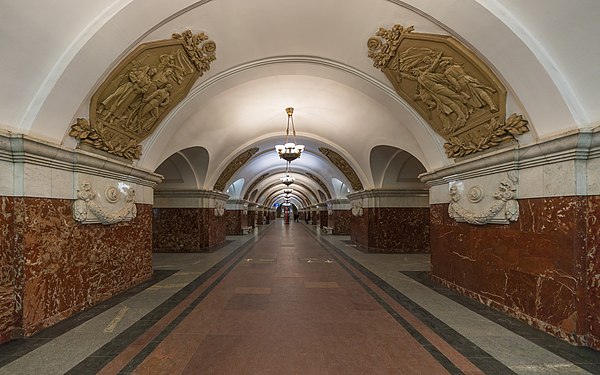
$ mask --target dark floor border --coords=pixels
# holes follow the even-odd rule
[[[361,264],[347,255],[324,237],[313,234],[327,250],[329,249],[338,255],[366,277],[431,329],[478,368],[488,374],[494,374],[501,375],[508,374],[512,375],[516,373],[475,344],[463,336],[411,300]],[[382,297],[377,297],[378,302]]]
[[[213,283],[176,318],[121,370],[118,374],[130,374],[164,339],[222,279],[243,257],[256,243],[270,227],[266,228],[259,232],[257,236],[248,240],[232,253],[220,261],[161,304],[147,314],[112,340],[97,350],[64,374],[73,375],[95,374],[109,363],[144,333],[217,272],[233,259],[240,257],[231,267]]]
[[[98,304],[80,312],[54,325],[47,328],[32,336],[14,339],[4,344],[0,345],[0,368],[36,349],[48,343],[57,337],[75,328],[107,310],[121,303],[131,297],[177,272],[177,270],[154,270],[150,279],[142,283],[116,295]]]
[[[503,327],[528,340],[548,351],[594,374],[600,374],[600,352],[587,347],[579,347],[534,328],[519,320],[459,293],[433,281],[428,271],[398,271],[438,293],[469,309]]]

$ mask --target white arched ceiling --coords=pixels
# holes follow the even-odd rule
[[[217,45],[217,59],[180,105],[166,118],[152,137],[143,142],[143,158],[134,164],[154,171],[173,154],[191,147],[203,147],[211,157],[203,177],[195,176],[199,188],[211,189],[219,174],[236,155],[258,143],[270,147],[279,142],[285,125],[285,106],[296,107],[294,116],[299,134],[316,145],[333,148],[348,160],[367,189],[377,187],[370,158],[373,147],[384,144],[406,151],[429,170],[453,163],[444,156],[439,137],[399,98],[388,81],[367,56],[366,41],[380,28],[398,23],[415,26],[417,32],[450,34],[461,40],[487,62],[509,89],[509,110],[526,114],[533,132],[521,138],[522,144],[574,129],[600,124],[600,63],[600,47],[596,39],[600,32],[600,2],[593,0],[570,2],[562,0],[465,0],[457,1],[401,0],[278,0],[168,0],[100,0],[92,3],[69,0],[47,3],[31,0],[5,2],[0,15],[0,128],[29,134],[73,148],[77,143],[66,134],[76,117],[87,116],[90,97],[109,72],[135,45],[147,41],[169,38],[172,33],[189,29],[206,32]],[[345,178],[313,148],[316,165],[305,166],[329,185],[333,176],[346,183]],[[230,182],[243,178],[250,183],[259,167],[249,162]],[[165,175],[183,177],[187,172],[165,171]]]
[[[419,174],[426,172],[425,168],[416,158],[406,151],[394,147],[383,145],[374,147],[370,156],[371,164],[371,171],[377,188],[427,189],[426,185],[418,178]]]
[[[155,172],[163,175],[164,179],[157,189],[164,190],[195,190],[202,189],[206,175],[209,158],[207,150],[201,147],[190,147],[174,153],[158,166]]]
[[[240,199],[241,197],[242,188],[243,188],[245,181],[242,177],[231,184],[229,186],[226,190],[225,192],[228,196],[229,194],[230,199]]]

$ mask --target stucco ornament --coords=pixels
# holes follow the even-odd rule
[[[496,192],[492,195],[493,203],[490,207],[479,212],[475,212],[465,208],[460,202],[461,196],[456,184],[450,185],[450,203],[448,209],[449,216],[458,222],[466,222],[470,224],[479,225],[487,224],[491,223],[496,224],[506,224],[517,221],[519,217],[519,207],[517,199],[517,185],[518,179],[515,171],[508,173],[508,179],[501,181]],[[468,194],[473,194],[471,189]],[[481,202],[480,198],[477,203]]]
[[[107,186],[105,189],[105,196],[103,197],[94,190],[89,182],[83,182],[77,192],[77,198],[74,202],[73,207],[73,215],[75,220],[80,223],[85,224],[101,223],[106,225],[129,221],[137,216],[137,209],[135,203],[135,191],[130,189],[125,193],[123,193],[113,186]],[[109,204],[105,205],[102,200]]]
[[[143,44],[134,49],[108,76],[95,92],[90,101],[89,119],[79,117],[76,124],[72,125],[69,135],[77,139],[80,146],[99,150],[128,159],[139,159],[141,155],[141,147],[140,142],[149,136],[163,119],[188,93],[193,85],[210,67],[210,63],[216,59],[216,44],[208,39],[205,33],[194,34],[189,29],[181,34],[177,33],[172,35],[172,39],[155,41]]]
[[[227,166],[220,175],[217,180],[212,189],[215,191],[223,192],[225,190],[226,184],[241,167],[254,155],[259,151],[259,148],[253,147],[243,152],[234,158]]]
[[[224,215],[225,211],[225,203],[221,201],[216,201],[214,211],[214,215],[217,217],[221,217]]]
[[[353,216],[358,217],[362,217],[363,215],[363,206],[361,201],[353,201],[351,204],[351,211]]]
[[[413,26],[394,25],[391,29],[380,28],[367,42],[368,56],[373,59],[375,67],[383,71],[398,92],[412,107],[416,109],[435,131],[447,141],[444,145],[447,156],[453,158],[466,156],[504,143],[515,142],[516,136],[529,131],[526,120],[520,115],[514,114],[506,117],[506,89],[485,62],[460,42],[452,37],[445,35],[414,33]]]

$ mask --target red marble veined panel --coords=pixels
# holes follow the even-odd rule
[[[430,224],[430,219],[429,208],[410,208],[402,207],[400,208],[375,208],[369,209],[369,251],[385,252],[396,253],[419,252],[429,252],[430,248],[430,238],[429,234]]]
[[[369,208],[363,208],[363,216],[356,216],[352,215],[351,218],[350,224],[351,240],[364,247],[368,247],[368,234],[369,228],[368,224],[369,222],[368,218],[369,214]]]
[[[225,215],[221,216],[214,216],[214,209],[204,209],[203,220],[203,225],[208,228],[208,236],[205,245],[209,247],[215,246],[221,244],[225,241],[227,232],[227,220]]]
[[[350,210],[333,210],[330,219],[331,222],[329,226],[333,226],[333,234],[342,235],[350,235],[350,223],[352,215]]]
[[[242,227],[244,227],[247,225],[243,225],[242,220],[245,216],[242,210],[226,210],[225,213],[226,226],[228,235],[242,235]]]
[[[219,217],[214,215],[214,209],[210,208],[155,208],[153,211],[153,251],[158,252],[200,252],[205,251],[210,247],[224,242],[227,230],[227,219],[225,215]]]
[[[15,217],[15,199],[12,197],[0,197],[0,343],[10,340],[13,334],[13,330],[19,326],[18,317],[19,313],[19,309],[17,305],[19,290],[17,282],[21,277],[20,257],[15,246],[15,229],[14,225]]]
[[[320,211],[319,213],[320,219],[319,217],[319,222],[321,227],[328,227],[329,225],[329,216],[327,211]]]
[[[201,225],[201,210],[197,208],[153,208],[153,248],[155,252],[193,252],[200,251],[204,246],[206,236]]]
[[[586,197],[557,197],[519,200],[521,216],[517,222],[506,225],[490,225],[476,226],[454,222],[447,214],[447,204],[431,206],[432,270],[434,277],[472,297],[508,312],[552,334],[581,343],[585,330],[583,311],[587,305],[588,328],[591,332],[593,318],[589,311],[598,312],[597,293],[591,298],[592,279],[588,276],[595,273],[589,270],[598,266],[594,251],[586,248],[586,227],[589,245],[591,236],[589,223],[596,214],[587,214]],[[582,271],[587,263],[588,290],[584,287]],[[597,331],[590,337],[597,337]],[[588,216],[588,226],[584,220]]]
[[[593,196],[588,198],[587,205],[588,210],[587,221],[587,250],[585,256],[585,291],[586,295],[585,302],[586,317],[585,322],[588,335],[588,345],[600,350],[600,196]]]
[[[31,198],[24,198],[23,249],[25,264],[24,269],[25,275],[23,289],[23,328],[26,334],[32,334],[41,329],[56,323],[77,312],[96,304],[130,287],[147,280],[152,275],[151,256],[151,238],[152,214],[150,205],[137,204],[137,217],[128,222],[107,226],[100,224],[78,224],[72,217],[72,201],[59,199]]]

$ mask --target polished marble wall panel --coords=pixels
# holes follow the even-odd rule
[[[26,336],[58,322],[77,312],[107,299],[120,292],[149,279],[152,275],[151,252],[151,238],[152,214],[150,205],[137,204],[137,217],[128,222],[106,226],[101,224],[79,224],[73,220],[72,200],[40,198],[20,198],[22,202],[23,221],[15,227],[22,228],[22,249],[24,261],[24,276],[22,296],[23,310],[22,325]]]
[[[256,227],[257,213],[256,211],[248,211],[247,219],[248,223],[248,226],[255,227]]]
[[[586,296],[584,305],[586,313],[586,319],[585,321],[587,332],[589,332],[588,345],[600,350],[600,196],[593,196],[588,198],[588,211],[586,227],[587,227],[587,249],[584,262],[585,266],[585,285],[584,292]]]
[[[350,235],[350,223],[352,215],[350,210],[333,210],[329,218],[329,226],[333,227],[333,234],[340,235]]]
[[[227,230],[226,235],[242,235],[242,228],[248,226],[248,217],[246,213],[245,215],[243,210],[226,210],[225,213],[226,228]]]
[[[328,227],[329,225],[329,220],[328,222],[329,216],[327,211],[320,211],[318,212],[319,218],[319,223],[321,227]]]
[[[210,247],[220,244],[225,241],[227,229],[227,219],[225,215],[220,217],[214,216],[214,208],[153,208],[153,252],[204,252]]]
[[[363,208],[363,217],[351,217],[351,238],[369,252],[388,253],[405,253],[430,252],[429,221],[429,209],[420,207],[380,207],[376,208]]]
[[[587,208],[597,206],[598,198],[581,196],[526,199],[519,200],[520,216],[518,221],[507,225],[488,225],[476,226],[463,223],[457,223],[447,215],[448,204],[431,205],[431,220],[432,274],[435,279],[491,306],[509,313],[549,333],[580,344],[598,339],[598,274],[598,261],[593,243],[597,243],[597,225],[589,225],[600,219],[599,211]]]
[[[15,198],[11,197],[0,197],[0,343],[10,340],[13,335],[13,330],[18,329],[21,325],[19,318],[21,310],[19,280],[22,279],[22,254],[19,253],[15,243]]]

